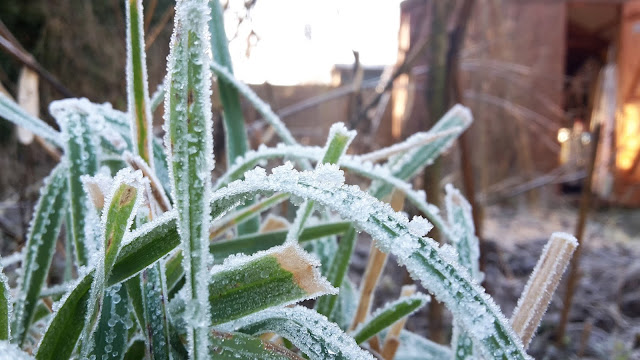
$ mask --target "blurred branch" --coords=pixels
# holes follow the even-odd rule
[[[146,45],[145,46],[145,50],[148,50],[165,27],[168,22],[174,14],[174,7],[170,6],[165,12],[162,16],[158,23],[153,28],[147,37],[145,41]]]
[[[73,97],[75,96],[50,73],[46,70],[35,60],[33,56],[26,51],[3,23],[0,20],[0,48],[15,59],[35,72],[52,86],[57,91],[65,97]]]

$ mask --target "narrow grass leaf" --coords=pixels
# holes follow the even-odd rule
[[[145,358],[145,347],[146,349],[145,342],[141,339],[134,339],[129,344],[125,354],[123,360],[140,360]]]
[[[59,147],[63,147],[64,145],[63,140],[60,133],[54,129],[42,120],[29,114],[15,102],[4,94],[0,93],[0,117],[26,129]]]
[[[348,269],[350,261],[355,245],[357,238],[357,233],[353,227],[350,227],[341,239],[334,257],[331,262],[326,275],[328,281],[335,287],[341,288]],[[316,302],[315,309],[321,314],[331,318],[331,316],[338,300],[338,295],[328,295],[322,297]]]
[[[92,219],[96,218],[83,187],[81,176],[86,175],[95,175],[98,167],[96,130],[101,119],[89,108],[87,100],[68,99],[54,102],[50,106],[51,112],[58,122],[67,141],[64,148],[65,155],[69,162],[69,168],[67,172],[69,188],[71,216],[71,231],[74,242],[74,250],[78,266],[86,266],[96,244],[90,233],[85,229],[95,229]]]
[[[28,329],[31,323],[34,311],[39,300],[40,293],[45,283],[53,257],[55,246],[68,202],[67,163],[63,162],[55,167],[44,182],[38,201],[35,207],[26,244],[23,250],[22,273],[18,287],[18,293],[15,306],[15,312],[13,326],[13,336],[16,343],[22,345]]]
[[[210,283],[210,298],[212,318],[212,325],[228,322],[273,306],[284,305],[316,297],[322,295],[336,293],[337,289],[333,288],[319,273],[317,267],[319,263],[302,250],[296,243],[282,246],[247,257],[233,257],[217,268],[214,268]]]
[[[127,64],[126,68],[127,78],[128,110],[131,120],[132,141],[134,139],[134,152],[147,162],[150,166],[154,167],[152,146],[153,136],[152,117],[151,113],[148,89],[146,59],[143,25],[143,11],[142,0],[125,0],[127,32]]]
[[[356,313],[359,300],[359,294],[354,284],[347,278],[345,278],[342,283],[336,304],[329,319],[337,324],[341,329],[346,331],[352,324],[355,313]]]
[[[166,307],[167,298],[163,295],[167,293],[165,286],[162,272],[161,263],[156,263],[143,272],[142,277],[142,292],[144,308],[144,315],[146,326],[143,330],[147,343],[147,348],[151,359],[159,360],[164,359],[170,359],[169,332],[168,319]]]
[[[210,207],[208,199],[211,189],[211,172],[214,168],[211,110],[211,75],[209,66],[210,60],[210,38],[208,26],[210,11],[206,0],[185,0],[178,3],[174,20],[174,30],[171,41],[167,68],[169,88],[165,96],[165,143],[169,165],[173,198],[177,212],[178,226],[184,258],[183,265],[186,276],[187,299],[192,302],[190,319],[198,319],[190,323],[188,351],[193,360],[206,359],[208,350],[208,333],[210,317],[208,297],[208,264],[210,260],[208,245]]]
[[[350,359],[357,360],[365,359],[373,360],[373,356],[359,347],[351,337],[346,334],[335,324],[329,321],[323,316],[312,310],[299,306],[291,308],[273,308],[248,316],[230,324],[230,327],[237,329],[237,331],[251,335],[258,335],[273,332],[288,340],[312,360]]]
[[[260,212],[267,210],[279,204],[288,199],[287,194],[277,194],[266,198],[227,216],[212,223],[211,227],[210,238],[213,239],[222,234],[236,225],[241,224],[249,219],[254,217],[259,220],[259,216]]]
[[[279,346],[267,341],[264,341],[259,338],[239,333],[226,333],[213,330],[211,335],[210,354],[212,359],[226,360],[249,359],[274,360],[302,360],[304,359],[291,351],[283,347]]]
[[[406,330],[402,330],[399,337],[399,345],[394,360],[435,360],[452,359],[453,355],[450,348],[436,343],[412,332]]]
[[[106,360],[111,359],[122,359],[127,349],[127,330],[132,326],[129,314],[129,306],[126,288],[123,284],[118,284],[106,289],[104,296],[103,305],[94,338],[95,342],[91,356],[100,359]]]
[[[401,298],[385,305],[370,316],[370,319],[357,329],[353,336],[356,343],[360,344],[372,337],[401,319],[405,317],[409,316],[427,304],[430,300],[428,296],[420,293]]]
[[[130,300],[135,319],[141,331],[145,332],[147,328],[146,319],[144,315],[144,311],[143,298],[141,284],[141,276],[134,276],[124,282],[124,284],[127,290],[128,297]]]
[[[11,340],[11,329],[12,307],[10,295],[10,289],[8,285],[8,280],[5,274],[1,265],[0,266],[0,340]]]

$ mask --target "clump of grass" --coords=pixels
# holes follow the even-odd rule
[[[513,318],[516,331],[479,284],[478,245],[468,203],[458,191],[448,185],[445,217],[407,182],[437,158],[473,121],[467,108],[455,105],[432,129],[389,148],[362,155],[344,154],[356,134],[338,123],[332,127],[325,148],[300,146],[276,115],[250,89],[233,78],[219,1],[188,0],[178,1],[165,87],[149,98],[140,0],[127,0],[127,113],[78,98],[54,102],[49,109],[61,128],[59,132],[21,110],[14,102],[0,95],[0,116],[28,129],[62,150],[63,158],[44,182],[21,258],[21,274],[17,286],[11,289],[0,267],[0,348],[13,356],[40,359],[188,359],[354,359],[463,358],[527,359],[526,348],[577,243],[566,234],[554,234]],[[406,318],[429,302],[429,297],[407,287],[398,299],[369,314],[371,294],[388,253],[394,255],[413,277],[452,311],[456,322],[451,349],[402,329]],[[249,150],[238,96],[245,96],[273,127],[285,144]],[[210,176],[214,167],[211,107],[212,73],[218,76],[218,90],[223,101],[228,170],[216,180]],[[66,227],[71,252],[66,254],[67,266],[77,268],[77,278],[48,289],[45,282],[61,226]],[[367,232],[374,240],[371,265],[360,291],[345,277],[359,232]],[[293,223],[267,216],[261,227],[261,213],[288,199],[300,206]],[[164,141],[154,138],[151,126],[152,107],[163,95],[165,110]],[[346,184],[343,171],[351,171],[372,180],[368,191]],[[410,220],[400,212],[405,198],[425,215]],[[435,225],[450,242],[442,247],[425,235]],[[266,160],[289,160],[269,173],[255,165]],[[314,309],[291,305],[307,299],[317,299]],[[394,194],[393,208],[381,201]],[[317,211],[320,220],[308,221]]]

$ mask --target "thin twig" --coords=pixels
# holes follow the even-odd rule
[[[408,317],[405,317],[393,324],[390,329],[385,338],[381,353],[382,357],[386,360],[393,360],[396,352],[400,344],[400,339],[399,341],[400,334],[406,323]],[[416,285],[404,285],[402,288],[400,298],[405,297],[413,295],[416,291]]]
[[[162,31],[168,22],[174,14],[174,7],[170,6],[165,12],[162,17],[159,21],[154,27],[148,35],[145,41],[146,45],[145,46],[145,50],[148,50]]]

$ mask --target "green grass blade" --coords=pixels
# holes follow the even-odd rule
[[[270,342],[264,341],[258,338],[239,333],[225,333],[213,330],[211,335],[210,354],[212,359],[221,360],[253,359],[268,360],[303,360],[303,358],[285,348],[276,345]]]
[[[333,288],[326,280],[322,278],[316,267],[319,263],[302,250],[296,243],[275,248],[243,259],[234,258],[231,262],[223,264],[218,272],[214,272],[211,278],[209,299],[211,304],[212,324],[222,324],[273,306],[284,305],[312,298],[329,293],[336,293],[337,289]]]
[[[469,271],[470,276],[481,283],[482,275],[479,268],[479,244],[476,235],[470,205],[458,190],[449,184],[445,188],[446,192],[445,203],[447,209],[448,219],[454,235],[450,240],[457,251],[458,255],[458,262]],[[454,328],[452,338],[452,346],[456,359],[462,360],[473,356],[473,342],[470,337],[457,322],[454,322]]]
[[[220,99],[223,106],[223,122],[225,134],[225,140],[227,160],[227,166],[229,166],[239,157],[245,154],[249,147],[245,122],[239,96],[237,89],[230,84],[223,78],[218,78],[218,86]],[[209,4],[211,9],[211,18],[209,21],[209,28],[211,35],[211,46],[214,61],[222,65],[229,73],[233,73],[231,57],[228,48],[228,41],[225,33],[223,12],[220,4],[218,0],[209,0]],[[259,227],[259,219],[251,218],[237,226],[238,234],[240,235],[258,232]]]
[[[85,228],[94,228],[87,225],[91,220],[93,211],[83,187],[81,176],[86,175],[95,175],[98,167],[97,150],[97,140],[92,124],[97,120],[94,116],[90,116],[90,110],[86,106],[87,101],[72,99],[53,102],[51,106],[51,112],[60,125],[63,133],[67,139],[65,146],[65,154],[69,162],[68,178],[70,199],[71,219],[71,231],[74,242],[74,250],[78,266],[86,266],[91,255],[94,239],[85,232]]]
[[[279,204],[288,199],[287,194],[277,194],[272,196],[271,196],[238,211],[214,222],[211,226],[213,230],[209,237],[213,239],[236,225],[241,224],[251,218],[259,219],[260,212],[267,210]]]
[[[431,341],[421,336],[406,330],[402,330],[400,334],[400,345],[393,360],[435,360],[452,359],[453,355],[451,349],[447,347]]]
[[[150,166],[154,167],[152,146],[153,136],[152,117],[151,113],[148,89],[146,59],[144,40],[143,21],[143,11],[142,0],[125,0],[125,4],[127,24],[127,78],[128,110],[131,117],[131,127],[132,135],[131,137],[134,141],[134,153],[140,156]]]
[[[162,267],[160,263],[156,263],[151,267],[144,271],[142,275],[142,292],[144,308],[144,314],[146,326],[143,330],[147,343],[148,351],[152,360],[170,359],[169,334],[169,330],[166,307],[167,298],[163,295],[167,293],[165,283],[162,272]]]
[[[127,291],[125,286],[119,284],[108,288],[105,292],[100,318],[97,327],[94,338],[95,342],[91,356],[95,356],[95,359],[122,359],[127,349],[127,329],[130,321]]]
[[[129,345],[124,356],[123,360],[140,360],[145,358],[145,342],[140,339],[134,339]]]
[[[56,311],[43,336],[40,343],[35,357],[39,360],[50,360],[67,359],[71,356],[84,325],[85,319],[88,312],[88,305],[90,296],[89,291],[94,278],[95,271],[92,271],[80,278],[72,289],[60,302],[60,306]]]
[[[5,119],[32,132],[60,148],[64,146],[63,139],[60,133],[47,124],[42,120],[30,115],[16,103],[5,95],[0,92],[0,117]]]
[[[31,323],[34,311],[39,300],[39,295],[45,283],[53,257],[56,243],[68,201],[67,167],[65,161],[55,167],[45,181],[35,208],[26,244],[23,250],[22,274],[19,284],[14,316],[13,331],[14,342],[20,345],[24,343],[25,335]]]
[[[209,9],[205,0],[185,0],[178,3],[174,20],[175,24],[167,67],[169,88],[165,96],[165,144],[169,161],[173,197],[178,219],[178,226],[184,258],[183,265],[186,276],[187,299],[194,301],[193,316],[201,321],[188,331],[189,353],[194,360],[206,359],[207,355],[209,311],[207,273],[210,255],[208,249],[210,205],[208,200],[211,189],[211,172],[214,167],[210,92],[211,88],[210,58],[208,54],[211,50],[209,42],[210,38],[208,29]]]
[[[528,359],[521,341],[495,303],[476,282],[468,276],[468,272],[458,264],[455,256],[449,248],[440,248],[433,239],[422,238],[429,229],[429,224],[423,219],[415,219],[409,222],[407,218],[395,212],[388,206],[355,187],[343,185],[344,178],[335,165],[325,165],[312,172],[296,172],[289,163],[288,165],[273,169],[273,175],[267,176],[264,169],[257,169],[245,174],[245,181],[237,181],[214,193],[211,199],[213,204],[219,204],[220,208],[235,205],[237,201],[255,193],[282,192],[314,201],[337,212],[344,218],[353,221],[357,229],[370,233],[382,251],[395,255],[399,262],[405,266],[414,279],[418,280],[459,318],[480,346],[484,354],[502,353],[505,359]]]
[[[338,299],[333,312],[329,318],[331,321],[336,323],[341,329],[346,331],[351,325],[356,312],[359,300],[359,293],[356,289],[356,286],[347,278],[343,280],[339,293]]]
[[[243,253],[247,255],[251,255],[259,251],[266,250],[275,246],[282,245],[285,241],[288,230],[279,230],[264,233],[244,235],[230,240],[213,242],[210,246],[210,250],[217,264],[229,256],[234,254]],[[298,240],[300,244],[328,236],[343,234],[349,227],[349,222],[334,222],[306,227],[302,232]]]
[[[355,245],[357,238],[357,233],[353,227],[350,227],[340,241],[339,246],[331,263],[328,271],[326,275],[328,281],[334,286],[340,288],[346,275],[350,261]],[[317,312],[328,317],[331,317],[338,299],[338,295],[327,295],[318,299],[315,306]]]
[[[233,323],[233,328],[237,328],[239,332],[251,335],[258,335],[270,332],[275,333],[287,339],[312,360],[341,359],[362,359],[373,360],[372,355],[361,349],[350,336],[346,335],[337,325],[329,321],[323,316],[314,311],[300,306],[290,308],[282,308],[270,309],[248,316]]]
[[[353,336],[356,343],[360,344],[372,337],[401,319],[410,315],[424,306],[430,301],[429,297],[423,294],[418,293],[413,295],[401,298],[384,306],[373,314],[368,321],[358,328]]]
[[[10,340],[11,336],[11,328],[12,308],[10,294],[10,290],[8,284],[8,280],[5,274],[4,274],[2,266],[0,264],[0,340]]]
[[[143,298],[141,284],[141,276],[134,276],[124,282],[127,291],[128,297],[132,305],[135,318],[141,331],[145,332],[147,328],[146,320],[144,315],[144,311]]]

